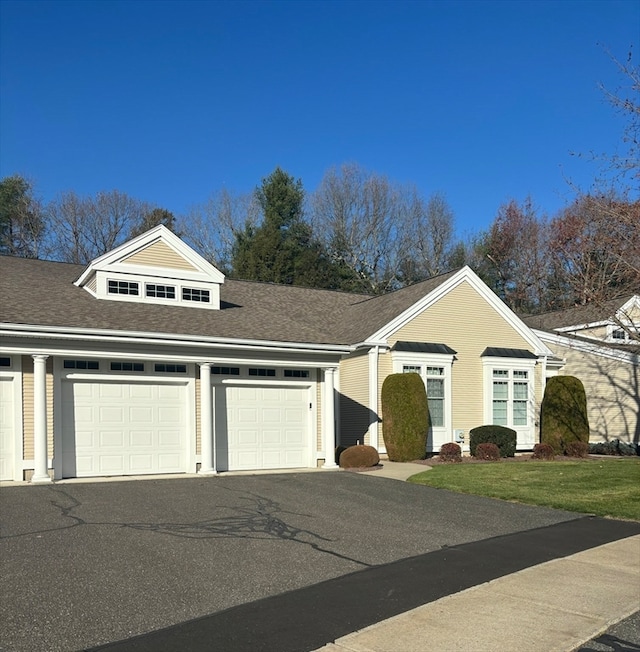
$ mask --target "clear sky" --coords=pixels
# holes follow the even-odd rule
[[[619,146],[623,124],[603,98],[598,82],[614,90],[623,82],[605,49],[624,61],[632,45],[636,63],[640,53],[640,0],[490,1],[241,1],[229,2],[0,0],[0,177],[19,173],[34,181],[37,192],[45,201],[69,189],[83,195],[115,189],[180,214],[224,187],[235,192],[249,192],[278,165],[303,182],[306,191],[313,191],[328,168],[350,161],[400,182],[415,184],[424,196],[443,191],[454,211],[460,235],[488,227],[501,203],[530,195],[541,212],[554,213],[571,195],[570,180],[586,189],[597,173],[596,166],[571,156],[570,152],[612,152]]]

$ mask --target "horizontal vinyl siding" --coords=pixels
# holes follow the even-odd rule
[[[195,271],[195,267],[163,242],[157,242],[130,256],[122,261],[128,264],[166,268],[188,270]]]
[[[467,282],[463,282],[433,305],[395,333],[388,339],[391,346],[397,341],[444,343],[456,351],[452,369],[452,429],[462,429],[467,433],[470,429],[483,424],[483,367],[481,353],[488,347],[498,347],[530,349],[529,345]]]
[[[340,417],[341,421],[340,438],[340,444],[344,446],[355,445],[358,441],[362,444],[368,442],[368,431],[370,420],[368,405],[369,401],[368,354],[348,358],[340,362]]]
[[[195,419],[196,437],[196,455],[201,455],[201,397],[200,392],[201,384],[199,366],[196,366],[197,370],[195,384],[195,411],[196,415]]]
[[[23,420],[23,459],[28,460],[34,460],[34,360],[29,356],[22,356],[22,370],[23,378],[22,382]],[[54,411],[53,388],[53,359],[49,357],[46,364],[46,391],[47,413],[47,454],[49,459],[53,458],[54,452]]]
[[[583,382],[585,388],[590,426],[590,436],[592,441],[619,439],[630,442],[640,437],[640,367],[627,363],[580,351],[554,343],[547,343],[556,355],[566,360],[566,365],[560,370],[559,374],[575,376]]]

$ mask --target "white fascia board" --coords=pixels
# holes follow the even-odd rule
[[[386,343],[389,337],[399,329],[407,324],[414,318],[461,284],[466,281],[485,299],[516,332],[525,339],[534,350],[535,354],[539,356],[553,355],[546,345],[535,334],[469,267],[465,266],[452,276],[381,329],[372,335],[367,341],[375,341],[380,340]]]
[[[87,268],[74,284],[80,287],[93,271],[106,269],[116,265],[123,259],[150,245],[157,241],[163,241],[186,259],[195,267],[209,280],[216,283],[223,283],[225,278],[223,274],[163,225],[159,225],[91,261]],[[137,266],[139,272],[146,268]]]
[[[299,351],[342,354],[350,353],[354,348],[348,345],[315,344],[307,343],[252,340],[229,338],[210,338],[203,336],[197,336],[178,334],[162,334],[131,331],[119,331],[70,328],[63,329],[54,327],[31,326],[22,324],[1,324],[0,329],[0,336],[36,337],[47,339],[63,339],[102,342],[121,342],[143,344],[166,344],[170,343],[181,346],[219,348],[236,348],[244,350],[265,350],[280,352]]]
[[[609,326],[615,324],[614,320],[609,318],[596,321],[561,327],[553,329],[558,332],[567,332],[576,331],[605,326]],[[628,321],[628,312],[635,308],[640,310],[640,295],[633,295],[629,300],[616,311],[615,318],[624,323]]]
[[[536,335],[542,340],[582,352],[589,353],[631,364],[640,364],[640,355],[636,353],[614,349],[599,344],[594,341],[593,343],[551,332],[535,330]]]
[[[610,325],[612,322],[609,320],[601,320],[599,321],[586,323],[556,328],[555,331],[560,332],[570,332],[584,330],[604,326]]]

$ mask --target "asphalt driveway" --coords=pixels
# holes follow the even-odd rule
[[[580,522],[580,515],[451,493],[364,474],[336,472],[64,484],[0,488],[0,650],[84,650],[253,604],[314,587],[359,577],[409,558],[427,558],[450,548],[567,523]]]

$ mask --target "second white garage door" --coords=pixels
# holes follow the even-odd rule
[[[218,386],[215,390],[215,417],[217,470],[248,470],[310,467],[309,392],[308,388],[241,386]]]
[[[0,480],[13,480],[14,471],[13,467],[14,459],[15,422],[14,415],[14,381],[12,378],[4,377],[0,377]]]
[[[63,424],[63,477],[81,477],[186,472],[186,438],[187,434],[185,385],[171,384],[77,381],[63,382],[62,420]]]

